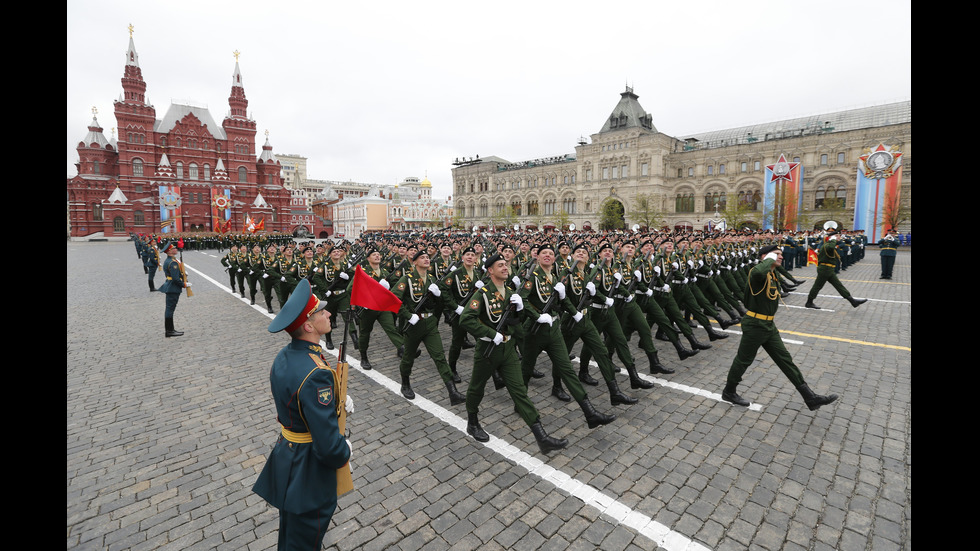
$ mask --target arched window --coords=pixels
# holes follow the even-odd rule
[[[192,180],[198,180],[198,167],[196,163],[191,163],[189,166],[189,179]]]
[[[93,163],[93,174],[100,174],[100,164],[98,160],[94,160]]]
[[[183,169],[183,163],[179,160],[176,164],[176,177],[179,178],[183,178],[184,174]]]
[[[138,158],[134,158],[132,162],[133,176],[144,176],[144,165],[142,160]]]
[[[211,177],[210,166],[209,164],[204,164],[203,166],[203,170],[204,180],[206,181],[210,181]]]
[[[238,168],[238,182],[247,182],[247,169],[243,166]]]
[[[815,194],[815,202],[814,206],[818,209],[823,207],[826,195],[826,192],[823,186],[819,186]]]

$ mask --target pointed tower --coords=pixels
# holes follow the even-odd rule
[[[119,169],[120,183],[124,192],[131,196],[134,186],[142,186],[150,184],[146,178],[155,173],[156,161],[154,147],[154,135],[155,109],[145,98],[146,84],[143,79],[133,38],[133,26],[129,25],[129,42],[125,57],[124,74],[121,80],[124,93],[114,103],[114,108],[118,131]]]
[[[118,156],[116,149],[105,137],[96,116],[97,111],[93,106],[93,119],[88,128],[88,133],[79,143],[76,149],[79,157],[76,167],[80,176],[94,176],[99,177],[114,175]]]
[[[266,139],[262,148],[262,152],[256,164],[259,194],[268,203],[266,207],[269,211],[269,220],[276,223],[281,216],[285,216],[288,212],[288,206],[290,195],[283,185],[283,180],[281,176],[282,169],[281,164],[272,153],[273,148],[269,140],[269,131],[265,130]]]
[[[249,183],[256,184],[257,180],[255,170],[255,145],[256,123],[247,117],[247,108],[248,102],[245,95],[238,59],[239,51],[234,52],[236,60],[232,80],[231,93],[229,97],[229,112],[222,124],[227,136],[228,164],[227,168],[231,182],[237,185]]]

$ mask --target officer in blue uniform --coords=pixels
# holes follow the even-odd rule
[[[335,372],[327,363],[322,354],[320,339],[331,330],[330,313],[325,310],[327,304],[312,293],[310,283],[305,279],[300,281],[296,289],[268,328],[273,333],[285,330],[292,338],[291,342],[278,353],[271,368],[270,378],[281,434],[253,488],[254,492],[280,510],[278,550],[321,549],[324,535],[337,505],[337,470],[349,462],[352,447],[339,430],[339,406],[353,410],[351,399],[344,405],[338,405]]]
[[[182,336],[183,332],[175,330],[173,318],[181,293],[185,287],[191,287],[190,283],[185,282],[180,266],[180,262],[176,258],[178,251],[176,244],[171,241],[165,243],[162,248],[167,257],[163,265],[163,273],[167,281],[158,289],[166,295],[165,319],[165,338]]]

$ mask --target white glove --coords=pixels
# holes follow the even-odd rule
[[[345,411],[346,411],[348,415],[350,415],[354,413],[354,403],[350,395],[349,394],[346,398],[345,403]]]
[[[616,272],[613,277],[618,281],[620,281],[622,278],[622,274],[618,272]]]
[[[689,283],[689,279],[685,277],[683,281],[684,285],[685,284]]]
[[[586,284],[586,288],[590,294],[590,296],[595,296],[595,295],[597,291],[595,286],[593,282],[592,283],[591,281]]]
[[[192,283],[189,283],[189,282],[185,284],[186,285],[184,286],[188,288],[192,286]]]
[[[670,293],[671,291],[671,289],[669,285],[665,283],[663,287],[664,292],[666,293]]]
[[[553,287],[555,291],[559,294],[559,298],[563,300],[565,299],[565,287],[563,283],[561,282],[557,282]]]
[[[625,302],[628,303],[632,302],[633,298],[634,300],[634,295],[630,295],[625,298]]]
[[[659,277],[662,273],[662,271],[659,265],[654,267],[654,271]]]
[[[461,306],[457,306],[457,307],[455,310],[455,314],[457,315],[461,315],[463,312],[463,307]]]
[[[672,266],[674,270],[679,269],[679,264],[676,262],[672,262]]]
[[[329,290],[325,292],[325,297],[329,298],[333,293],[331,293],[333,292]]]
[[[265,279],[269,277],[268,273],[264,273],[262,276],[263,279]]]
[[[512,279],[511,281],[514,283],[515,287],[519,287],[521,283],[519,277],[515,275]]]
[[[412,326],[416,325],[420,318],[417,314],[413,314],[409,320],[408,319],[409,324],[414,325]]]
[[[349,275],[345,272],[341,272],[337,275],[339,275],[339,277],[345,280],[349,280]]]
[[[241,273],[242,271],[241,267],[240,269],[239,267],[237,270],[238,273]]]
[[[612,307],[614,304],[614,299],[609,297],[608,297],[605,299],[605,303],[607,307]]]
[[[704,266],[704,264],[703,260],[698,260],[698,266],[699,268]]]
[[[484,282],[482,280],[478,280],[474,282],[474,284],[475,288],[479,289],[483,287],[484,286]]]
[[[429,285],[428,289],[433,295],[437,297],[441,296],[441,292],[439,288],[436,284],[433,283]]]
[[[542,324],[546,323],[550,326],[551,326],[554,320],[552,316],[548,314],[541,314],[537,320],[535,321],[538,323],[542,323]]]
[[[688,260],[687,263],[690,268],[694,268],[694,261],[692,260]]]
[[[651,297],[653,295],[653,291],[652,290],[648,288],[645,293],[645,294],[647,297]]]
[[[578,312],[573,316],[573,320],[577,323],[581,321],[584,316],[582,312]]]
[[[387,290],[390,289],[390,285],[388,281],[383,279],[378,283]]]
[[[522,298],[518,294],[513,294],[510,298],[510,303],[517,305],[517,311],[521,311],[524,307]]]
[[[250,270],[248,275],[253,275],[254,273],[254,271]]]
[[[711,277],[715,274],[714,270],[709,270],[708,275],[710,277]]]
[[[318,273],[320,269],[319,267],[315,267],[313,271],[316,273],[317,271]]]
[[[494,337],[492,341],[495,345],[500,345],[503,341],[504,337],[501,333],[497,332]]]
[[[775,251],[769,253],[765,256],[763,260],[768,260],[770,259],[775,261],[778,257],[778,256]]]
[[[286,280],[285,276],[282,276],[281,279],[282,282],[285,282]]]
[[[636,270],[633,272],[634,276],[638,279],[640,279],[642,278],[642,274],[640,270]]]
[[[698,280],[699,279],[695,276],[692,276],[691,281],[693,282],[697,282]]]

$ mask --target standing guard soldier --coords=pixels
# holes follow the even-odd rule
[[[171,241],[163,244],[163,250],[167,257],[164,262],[163,270],[166,280],[158,290],[166,295],[165,320],[165,338],[183,336],[183,332],[175,330],[173,318],[181,293],[184,289],[192,285],[185,281],[181,268],[180,263],[176,258],[179,252],[175,243]]]
[[[151,292],[156,291],[155,282],[154,283],[155,274],[160,264],[159,250],[157,248],[156,241],[151,238],[147,242],[143,249],[144,261],[144,265],[148,278],[148,285]]]

